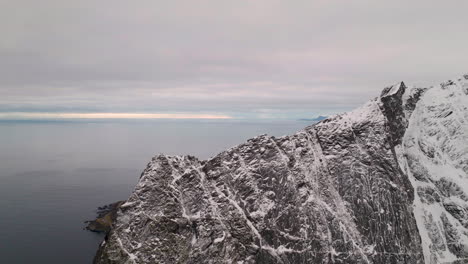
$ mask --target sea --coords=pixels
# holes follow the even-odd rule
[[[104,235],[83,230],[85,221],[95,218],[97,207],[128,198],[146,165],[154,155],[162,153],[170,155],[193,155],[205,160],[228,148],[244,142],[255,135],[266,134],[278,137],[293,133],[309,125],[313,121],[287,120],[72,120],[58,121],[0,121],[0,263],[11,264],[21,263],[68,264],[91,264],[99,244],[103,240]]]

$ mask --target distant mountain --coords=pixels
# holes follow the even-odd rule
[[[324,120],[328,117],[326,116],[319,116],[315,118],[305,118],[297,119],[300,121],[316,121],[316,122]]]
[[[460,78],[430,88],[408,87],[401,83],[385,88],[380,96],[352,112],[331,117],[319,123],[312,125],[293,135],[278,138],[262,135],[227,150],[208,160],[199,160],[192,156],[178,156],[158,155],[150,161],[132,195],[120,208],[111,232],[100,246],[94,263],[281,263],[285,264],[300,263],[412,263],[465,263],[468,256],[468,74]]]

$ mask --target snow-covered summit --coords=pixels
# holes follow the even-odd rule
[[[386,88],[379,97],[351,112],[329,118],[292,135],[279,138],[262,135],[223,152],[209,160],[201,161],[191,156],[157,156],[149,163],[133,193],[122,207],[112,231],[100,247],[94,263],[358,263],[462,263],[468,256],[468,109],[468,75],[430,88],[413,87],[400,83]]]

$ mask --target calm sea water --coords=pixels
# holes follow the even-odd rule
[[[138,180],[140,174],[152,156],[159,153],[172,154],[191,154],[201,158],[208,158],[227,148],[243,142],[250,137],[265,133],[276,136],[290,134],[306,126],[307,122],[295,121],[259,122],[237,121],[167,121],[144,122],[45,122],[36,123],[0,122],[0,263],[55,263],[80,264],[91,263],[97,248],[104,236],[82,230],[84,226],[83,221],[91,219],[95,216],[95,209],[99,206],[127,198]]]

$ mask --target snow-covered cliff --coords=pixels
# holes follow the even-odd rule
[[[408,88],[402,83],[386,88],[379,97],[352,112],[332,117],[292,135],[278,138],[262,135],[223,152],[209,160],[203,161],[191,156],[155,156],[145,169],[131,197],[122,205],[112,231],[101,245],[94,263],[350,263],[462,263],[468,256],[468,75],[459,79],[431,88]]]
[[[408,122],[408,126],[404,135],[402,144],[396,148],[399,163],[405,174],[410,180],[415,192],[415,198],[413,203],[414,213],[422,241],[422,245],[426,263],[468,263],[468,74],[459,79],[446,82],[437,87],[426,89],[414,89],[404,96],[404,101],[408,102],[413,97],[421,97],[415,107],[407,107],[405,111]]]

